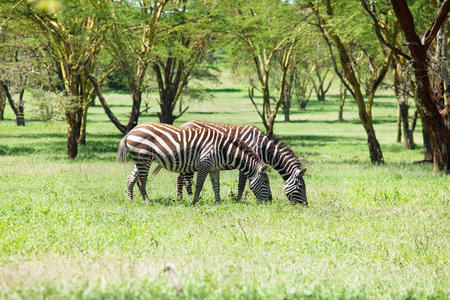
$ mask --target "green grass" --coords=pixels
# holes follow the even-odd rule
[[[126,177],[133,163],[119,164],[115,160],[120,135],[98,106],[89,110],[87,145],[80,148],[78,158],[72,161],[66,158],[65,121],[52,122],[28,121],[25,128],[16,127],[10,110],[0,125],[0,298],[118,298],[261,298],[276,299],[309,298],[449,299],[449,219],[448,212],[450,195],[448,177],[433,174],[431,165],[412,164],[422,158],[420,127],[415,132],[419,150],[407,151],[395,142],[396,104],[390,94],[376,98],[374,110],[376,131],[387,163],[381,166],[370,165],[365,132],[357,119],[357,108],[349,99],[345,107],[344,122],[337,122],[337,104],[335,96],[325,103],[311,102],[304,113],[294,107],[290,123],[277,122],[275,129],[304,160],[308,170],[305,178],[310,207],[290,206],[283,192],[283,181],[273,170],[270,174],[274,202],[269,205],[257,205],[253,195],[249,192],[242,203],[233,203],[232,196],[237,190],[237,171],[221,172],[221,193],[225,204],[215,205],[210,182],[206,183],[198,206],[190,207],[191,199],[186,196],[181,204],[175,200],[175,174],[163,171],[156,177],[150,177],[147,186],[151,203],[145,206],[136,189],[135,202],[126,202],[124,193]],[[213,102],[195,102],[177,124],[193,119],[236,124],[261,124],[246,96],[246,89],[211,89],[215,96]],[[124,122],[128,111],[128,95],[107,94],[112,108]],[[165,267],[169,263],[175,267],[182,291],[178,296]],[[157,103],[152,103],[151,111],[141,117],[140,122],[156,120]]]

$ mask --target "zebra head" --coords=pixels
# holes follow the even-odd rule
[[[305,181],[304,183],[303,176],[307,169],[303,167],[302,169],[298,169],[290,176],[286,182],[284,189],[287,196],[289,200],[293,205],[298,203],[302,205],[308,205],[307,199]]]
[[[269,181],[267,173],[267,169],[268,169],[267,165],[262,165],[254,175],[249,178],[249,186],[252,191],[256,197],[258,202],[271,202],[272,200],[272,196],[270,188]]]

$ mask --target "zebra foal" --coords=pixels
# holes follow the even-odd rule
[[[233,138],[238,138],[245,143],[256,152],[263,162],[273,167],[278,172],[285,182],[284,190],[290,202],[295,204],[296,203],[307,205],[306,186],[303,177],[306,171],[298,157],[292,149],[285,144],[277,140],[268,138],[265,134],[256,127],[252,125],[228,125],[199,121],[190,121],[181,125],[182,128],[210,128],[221,132]],[[186,187],[188,193],[192,194],[191,181],[193,174],[183,174],[181,173],[177,179],[177,195],[182,193],[183,183]],[[237,202],[241,200],[247,179],[246,175],[240,172],[239,177]]]
[[[190,174],[198,172],[193,205],[197,202],[206,177],[210,172],[213,184],[218,184],[218,173],[220,169],[237,168],[249,178],[251,189],[259,201],[271,201],[271,193],[267,173],[267,167],[252,149],[237,139],[226,135],[216,130],[208,128],[183,128],[155,122],[149,122],[137,126],[133,129],[121,140],[119,148],[119,161],[125,161],[127,148],[135,163],[135,167],[127,177],[127,198],[132,201],[133,197],[133,186],[137,182],[144,201],[148,203],[148,196],[146,192],[146,183],[149,169],[153,161],[157,162],[159,166],[173,172]]]

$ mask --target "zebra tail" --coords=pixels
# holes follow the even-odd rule
[[[121,162],[126,162],[126,155],[127,151],[126,142],[127,136],[125,136],[120,142],[118,152],[118,161]]]
[[[152,175],[157,175],[161,169],[162,168],[161,165],[158,164],[152,172]]]

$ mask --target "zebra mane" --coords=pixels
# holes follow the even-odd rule
[[[276,145],[279,149],[281,153],[287,155],[294,163],[297,167],[301,169],[304,168],[302,162],[293,149],[289,146],[287,144],[280,136],[274,136],[271,138],[267,138]]]
[[[241,150],[248,156],[249,156],[255,159],[262,164],[264,164],[261,159],[255,151],[246,143],[238,138],[234,137],[232,137],[231,140],[233,145],[234,145]]]

